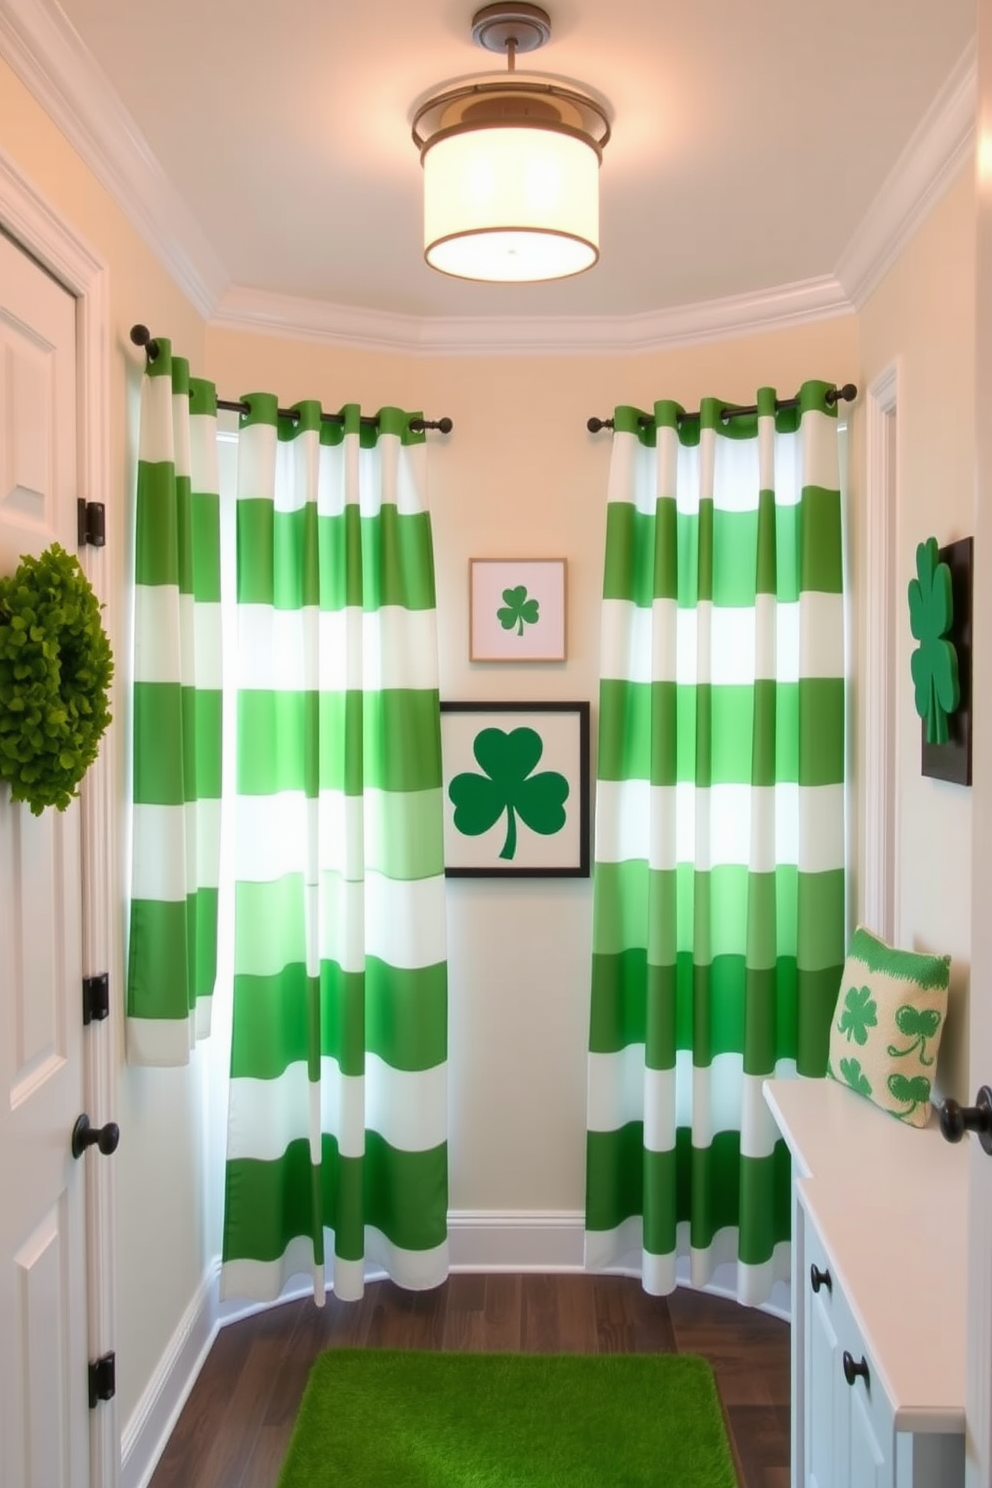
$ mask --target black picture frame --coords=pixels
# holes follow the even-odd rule
[[[512,877],[519,878],[588,878],[590,870],[590,705],[587,701],[515,702],[440,702],[444,812],[445,876],[452,878]],[[487,830],[469,833],[454,827],[455,804],[449,792],[453,778],[466,773],[489,779],[474,753],[479,734],[489,727],[508,737],[522,728],[538,733],[541,749],[533,765],[523,770],[522,783],[546,772],[564,776],[569,790],[564,800],[565,823],[553,831],[534,830],[510,802]],[[555,819],[553,808],[546,820]]]
[[[951,574],[953,610],[952,626],[946,638],[954,644],[957,656],[960,697],[959,707],[948,716],[948,741],[944,744],[929,744],[926,739],[926,721],[921,719],[921,772],[925,776],[967,786],[972,785],[972,611],[973,537],[967,537],[938,549],[938,561],[948,564]]]

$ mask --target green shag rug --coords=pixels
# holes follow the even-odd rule
[[[312,1368],[277,1488],[734,1488],[736,1478],[712,1368],[703,1358],[687,1355],[560,1355],[455,1353],[367,1349],[332,1349],[319,1356]]]

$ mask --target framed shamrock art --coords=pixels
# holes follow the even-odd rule
[[[565,559],[478,559],[470,559],[470,660],[475,662],[504,661],[542,662],[565,660],[566,563]]]
[[[508,702],[482,703],[441,702],[445,873],[450,877],[587,877],[589,873],[589,704],[585,702],[518,703]]]

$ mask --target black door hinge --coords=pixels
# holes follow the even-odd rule
[[[100,1401],[108,1401],[114,1397],[116,1392],[116,1357],[114,1352],[110,1351],[95,1361],[89,1363],[88,1370],[89,1394],[89,1408],[94,1409]]]
[[[83,498],[77,498],[77,546],[82,547],[88,545],[103,547],[106,541],[106,519],[105,504],[101,502],[88,502]]]
[[[93,1021],[101,1021],[109,1017],[109,975],[105,973],[83,978],[82,986],[83,992],[83,1024],[87,1025]]]

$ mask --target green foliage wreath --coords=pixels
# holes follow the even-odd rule
[[[64,812],[77,792],[78,783],[97,756],[99,742],[109,723],[108,686],[113,674],[113,654],[100,618],[101,607],[77,559],[55,543],[38,557],[24,556],[14,575],[0,579],[0,779],[9,781],[12,800],[27,803],[35,816],[51,805]]]

